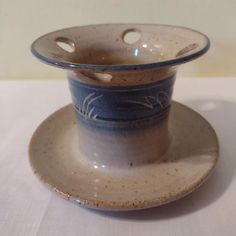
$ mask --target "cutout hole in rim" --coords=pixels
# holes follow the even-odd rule
[[[138,30],[134,29],[130,29],[126,31],[125,31],[122,37],[124,42],[127,44],[133,44],[139,41],[141,37],[141,33]]]
[[[184,55],[185,54],[186,54],[191,51],[195,49],[199,46],[197,43],[192,43],[194,44],[191,44],[185,47],[179,51],[176,55],[176,57],[179,57]]]
[[[55,41],[58,46],[62,49],[67,52],[72,53],[75,51],[75,43],[71,40],[67,38],[61,37],[60,37],[55,40]]]
[[[111,82],[112,78],[112,75],[106,73],[92,72],[83,72],[82,74],[91,79],[107,83]]]

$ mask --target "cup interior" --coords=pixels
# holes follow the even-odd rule
[[[102,69],[106,66],[111,66],[110,69],[121,65],[135,66],[151,64],[155,64],[155,66],[160,66],[172,64],[179,64],[197,57],[206,52],[209,47],[209,40],[204,34],[187,28],[174,26],[141,24],[106,24],[104,25],[98,25],[75,27],[57,31],[43,36],[34,42],[32,46],[32,52],[38,57],[48,63],[58,66],[72,68],[77,68]]]

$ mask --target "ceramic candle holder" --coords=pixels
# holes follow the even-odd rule
[[[168,119],[176,73],[179,65],[199,57],[207,51],[210,44],[208,38],[201,33],[187,28],[174,26],[141,24],[106,24],[102,25],[83,26],[65,29],[50,33],[36,40],[32,45],[32,51],[35,56],[44,62],[66,70],[80,134],[78,140],[78,146],[81,160],[97,169],[132,167],[160,161],[164,158],[171,141],[171,135],[168,131]]]

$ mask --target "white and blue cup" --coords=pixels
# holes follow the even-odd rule
[[[91,165],[95,168],[120,167],[133,167],[162,160],[167,152],[171,141],[171,135],[168,131],[168,121],[177,69],[179,65],[199,57],[207,51],[210,45],[209,40],[205,35],[196,31],[182,27],[159,25],[137,24],[108,24],[104,25],[81,26],[57,31],[43,36],[35,41],[32,45],[32,53],[41,60],[49,64],[66,69],[70,89],[78,126],[78,147],[80,151],[79,159]]]

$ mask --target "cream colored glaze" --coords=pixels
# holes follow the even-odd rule
[[[190,109],[173,101],[169,122],[172,141],[169,149],[164,161],[150,164],[145,164],[136,166],[120,167],[98,168],[91,162],[81,162],[78,147],[78,137],[81,133],[77,132],[75,116],[71,105],[65,107],[56,112],[43,122],[33,135],[30,145],[30,161],[33,169],[43,182],[53,189],[69,199],[83,205],[93,208],[111,210],[129,210],[146,208],[156,206],[170,202],[180,198],[193,191],[205,180],[215,167],[218,157],[219,146],[215,132],[208,122],[197,113]],[[145,152],[145,146],[142,151]]]
[[[65,62],[69,62],[81,64],[106,65],[118,65],[137,64],[152,63],[171,59],[176,57],[177,54],[195,43],[196,47],[191,50],[187,50],[182,56],[187,53],[197,51],[206,46],[206,38],[198,32],[187,28],[175,26],[169,26],[154,24],[105,24],[103,25],[95,25],[75,27],[57,31],[46,35],[37,42],[37,51],[48,58],[59,59]],[[123,38],[126,32],[140,32],[140,38],[138,41],[128,45]],[[74,48],[73,52],[68,52],[60,47],[55,43],[59,40],[73,46]]]
[[[147,84],[165,79],[169,77],[175,76],[175,75],[177,71],[177,66],[174,67],[157,68],[141,70],[129,70],[123,71],[125,70],[119,71],[120,70],[115,71],[111,71],[107,70],[106,72],[99,72],[99,74],[104,75],[108,75],[112,77],[108,80],[110,81],[105,81],[94,76],[98,72],[94,71],[85,71],[73,70],[75,71],[69,70],[67,72],[67,77],[77,79],[85,83],[98,85],[101,86],[123,86],[138,85],[142,85]]]
[[[151,163],[161,160],[168,149],[169,144],[168,125],[168,119],[165,120],[156,125],[140,128],[133,130],[125,129],[119,132],[115,131],[115,132],[111,129],[106,130],[92,129],[83,125],[78,121],[78,148],[80,153],[79,160],[99,168],[104,168],[115,167],[115,168],[135,166]]]
[[[55,66],[60,66],[60,63],[66,63],[65,69],[69,69],[68,74],[73,73],[73,77],[81,80],[87,83],[103,85],[116,85],[123,86],[148,83],[154,81],[163,79],[174,74],[176,70],[176,66],[193,59],[189,59],[179,60],[178,63],[169,63],[177,58],[180,59],[186,56],[196,54],[194,58],[203,54],[209,43],[206,36],[196,31],[183,27],[152,24],[103,24],[99,25],[81,26],[61,30],[47,34],[35,41],[34,45],[34,49],[37,53],[37,57],[51,63]],[[141,35],[138,40],[132,43],[126,43],[124,39],[126,34],[137,32]],[[111,69],[110,65],[135,65],[132,70],[127,70],[123,67],[118,70]],[[98,79],[95,73],[106,74],[103,76],[111,78],[108,80]],[[152,63],[167,62],[165,66],[151,66]],[[59,42],[67,45],[70,50],[66,50],[58,45]],[[142,69],[137,69],[137,65],[143,65]],[[99,66],[105,65],[102,70]],[[91,65],[94,66],[91,70]]]

